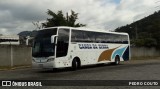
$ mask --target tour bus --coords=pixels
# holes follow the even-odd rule
[[[54,27],[44,28],[43,30],[39,30],[34,40],[32,54],[33,58],[32,63],[33,63],[33,67],[38,68],[61,68],[70,67],[74,69],[75,70],[81,67],[82,66],[96,64],[112,63],[117,65],[122,61],[128,61],[130,58],[130,42],[128,33],[111,32],[96,30],[80,28],[66,27],[61,27],[63,26],[59,27]]]

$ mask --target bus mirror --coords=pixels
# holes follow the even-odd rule
[[[51,43],[56,43],[57,35],[52,35],[51,38]]]

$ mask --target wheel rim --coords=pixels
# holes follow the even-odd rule
[[[117,66],[120,62],[119,58],[116,57],[115,59],[115,63]]]
[[[75,63],[75,67],[78,68],[78,62],[76,61]]]
[[[119,64],[119,62],[120,61],[116,60],[116,64]]]

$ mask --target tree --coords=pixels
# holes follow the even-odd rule
[[[159,49],[160,49],[160,11],[156,12],[153,14],[140,20],[128,25],[120,27],[116,29],[115,30],[115,31],[120,32],[127,32],[129,34],[131,41],[131,43],[135,46],[153,47],[155,47]],[[137,34],[138,36],[136,39],[136,33],[139,33]]]
[[[35,30],[41,29],[42,27],[41,23],[38,21],[34,22],[31,23],[36,27]]]
[[[49,27],[60,26],[64,26],[79,27],[87,26],[84,24],[76,23],[76,21],[78,18],[78,13],[75,13],[75,12],[71,10],[71,15],[67,15],[69,14],[67,12],[66,16],[64,16],[62,11],[57,11],[59,12],[55,13],[52,11],[48,9],[47,13],[50,17],[51,15],[51,18],[47,18],[47,21],[43,23],[42,22],[42,27]]]

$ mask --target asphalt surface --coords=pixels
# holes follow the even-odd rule
[[[108,64],[102,65],[95,65],[84,67],[76,71],[71,71],[69,68],[65,69],[49,70],[34,69],[30,68],[22,69],[8,70],[0,71],[0,80],[43,80],[160,80],[160,58],[155,58],[157,59],[138,60],[132,60],[127,62],[123,62],[119,65],[115,66],[115,65]],[[81,88],[86,89],[160,89],[160,87],[154,86],[111,86],[52,86],[48,87],[30,87],[28,88],[32,89],[36,89],[34,88],[41,89],[83,89]],[[13,89],[21,88],[19,89],[27,89],[28,87],[12,87],[12,88]],[[11,87],[0,87],[0,89],[7,89]]]

